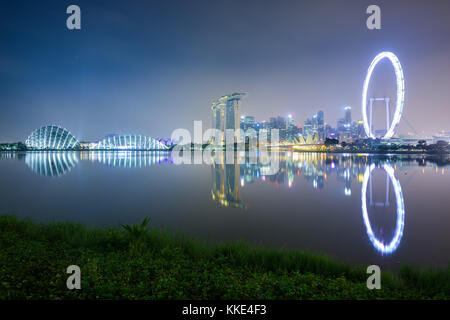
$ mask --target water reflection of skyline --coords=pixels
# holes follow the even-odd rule
[[[63,175],[70,171],[78,162],[78,156],[76,152],[30,152],[25,154],[25,161],[27,165],[34,173],[45,176],[51,177],[55,177]]]
[[[98,152],[28,152],[24,155],[27,166],[36,174],[49,177],[56,177],[61,176],[69,172],[80,160],[83,161],[97,162],[111,167],[128,168],[142,168],[157,164],[171,162],[170,153],[166,152],[129,151],[100,151]]]
[[[352,196],[352,188],[361,188],[361,207],[355,209],[362,217],[362,221],[371,244],[376,250],[384,255],[394,253],[399,247],[403,234],[405,215],[405,209],[402,188],[397,177],[404,170],[406,176],[406,171],[413,167],[430,167],[430,162],[436,172],[443,175],[446,171],[445,166],[447,160],[422,157],[387,156],[348,154],[303,153],[281,152],[279,158],[279,171],[271,175],[270,165],[258,163],[254,164],[247,161],[242,161],[242,154],[236,153],[242,164],[230,164],[211,162],[211,198],[222,207],[229,207],[240,208],[244,210],[253,206],[242,195],[242,190],[256,182],[273,184],[277,187],[295,188],[295,184],[298,178],[305,180],[312,190],[321,190],[326,188],[327,183],[336,186],[336,181],[342,197]],[[81,161],[97,162],[111,167],[124,168],[141,168],[164,163],[173,164],[171,152],[122,151],[122,152],[106,151],[104,152],[38,152],[16,153],[0,153],[0,158],[25,160],[26,165],[35,173],[44,176],[52,177],[61,176],[68,173]],[[378,218],[373,212],[375,207],[392,207],[396,216],[395,225],[392,225],[393,235],[376,235],[380,232],[372,229],[370,218],[370,210],[373,220]],[[374,189],[385,198],[382,202],[372,200],[371,183],[371,176],[373,170],[387,175],[380,188]],[[391,186],[395,197],[395,201],[388,199]],[[402,179],[402,184],[407,184],[411,174]]]
[[[356,156],[328,155],[324,153],[298,153],[286,152],[279,155],[280,163],[278,172],[274,174],[267,174],[270,170],[270,165],[258,163],[254,164],[247,161],[241,164],[224,164],[223,161],[219,163],[213,162],[212,169],[212,199],[218,201],[219,205],[244,208],[246,207],[240,196],[240,189],[245,187],[245,185],[252,184],[256,181],[261,181],[275,184],[277,188],[283,185],[287,185],[289,189],[294,187],[294,176],[301,176],[311,184],[312,188],[320,190],[324,188],[327,178],[335,172],[338,182],[342,183],[343,187],[343,194],[347,196],[351,195],[351,185],[354,180],[362,183],[369,156]]]
[[[111,167],[130,168],[141,168],[146,167],[157,164],[166,163],[173,163],[170,152],[133,151],[97,151],[93,152],[80,152],[80,160],[87,160],[93,162],[98,162],[107,165]]]
[[[337,180],[343,187],[343,196],[351,196],[352,182],[356,181],[362,184],[361,190],[362,216],[368,237],[374,248],[383,255],[395,253],[400,244],[403,234],[405,215],[404,199],[401,186],[394,173],[395,169],[402,167],[403,163],[398,159],[387,159],[364,155],[329,155],[322,153],[286,153],[280,156],[280,170],[274,175],[265,175],[265,165],[247,163],[232,165],[221,163],[212,163],[212,199],[218,202],[221,206],[230,207],[246,208],[248,204],[242,199],[240,190],[247,184],[251,184],[257,181],[272,183],[278,187],[283,184],[290,188],[294,187],[294,176],[301,176],[310,183],[313,189],[323,189],[327,180],[332,174],[336,174]],[[384,239],[375,235],[370,222],[367,201],[367,189],[369,185],[369,207],[378,207],[380,203],[373,201],[371,174],[375,168],[381,168],[386,172],[385,199],[382,203],[385,208],[390,206],[389,197],[390,183],[392,183],[396,201],[396,223],[394,235],[386,244]]]
[[[294,176],[302,176],[309,182],[314,189],[323,189],[327,179],[332,173],[336,173],[338,181],[343,183],[344,188],[343,190],[345,195],[351,195],[351,183],[355,180],[362,182],[363,175],[367,162],[367,157],[352,157],[328,155],[324,153],[287,153],[280,155],[280,170],[274,175],[265,175],[264,166],[254,165],[241,165],[241,182],[246,183],[252,183],[256,180],[260,180],[275,184],[277,187],[286,183],[289,188],[294,187]]]
[[[386,200],[382,203],[373,202],[372,197],[372,173],[375,168],[375,164],[373,163],[366,167],[361,192],[361,204],[363,218],[367,233],[372,244],[377,250],[383,254],[390,254],[396,251],[401,241],[403,234],[405,215],[404,199],[400,183],[395,176],[394,169],[391,164],[384,163],[382,167],[386,174]],[[370,185],[370,198],[369,205],[373,207],[378,205],[389,206],[389,200],[388,196],[389,192],[389,182],[391,180],[394,191],[396,202],[396,225],[394,235],[391,241],[385,244],[383,240],[379,240],[375,234],[372,228],[368,214],[367,201],[367,186]]]
[[[421,156],[349,154],[307,153],[289,152],[279,152],[280,170],[274,175],[269,165],[260,163],[250,164],[247,157],[243,163],[244,156],[239,155],[240,164],[230,166],[239,166],[239,184],[251,184],[257,179],[281,185],[286,183],[288,187],[293,187],[294,177],[301,175],[310,183],[314,189],[320,189],[324,187],[327,179],[331,173],[335,172],[338,179],[346,187],[350,188],[349,181],[356,181],[362,183],[366,165],[373,163],[380,167],[383,163],[392,163],[394,170],[413,166],[426,167],[432,165],[436,172],[444,174],[450,163],[450,156]],[[134,151],[86,151],[82,152],[70,151],[41,151],[37,152],[0,152],[0,159],[16,159],[21,160],[25,159],[30,168],[43,168],[36,171],[40,174],[45,174],[45,164],[53,163],[59,170],[54,169],[54,175],[61,174],[77,164],[78,160],[85,161],[98,162],[112,167],[131,168],[139,168],[157,164],[168,163],[173,164],[173,157],[171,152]],[[70,157],[71,163],[67,162]]]

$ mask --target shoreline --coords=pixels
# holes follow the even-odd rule
[[[278,147],[274,149],[268,148],[268,152],[278,151],[285,152],[289,151],[299,153],[319,153],[342,154],[353,154],[376,155],[432,155],[445,156],[450,155],[450,150],[449,152],[415,151],[389,151],[367,150],[296,150],[291,147]],[[130,149],[126,150],[122,149],[114,149],[104,150],[100,149],[96,150],[65,150],[50,149],[46,150],[0,150],[0,153],[4,152],[13,153],[21,153],[34,152],[38,153],[49,152],[152,152],[169,153],[174,151],[172,150],[152,150]],[[205,151],[198,149],[191,149],[188,151]],[[234,152],[242,152],[245,150],[239,150],[235,149]],[[224,152],[227,150],[226,149],[220,150]],[[249,152],[246,149],[245,152]]]
[[[182,234],[149,228],[142,224],[128,226],[132,232],[119,228],[88,227],[70,222],[37,223],[4,215],[0,217],[0,264],[2,268],[0,275],[0,299],[138,299],[165,299],[169,300],[190,299],[230,299],[243,300],[266,299],[270,300],[287,299],[450,299],[450,265],[447,269],[424,270],[409,266],[402,266],[396,275],[382,271],[381,290],[368,290],[366,286],[367,274],[364,266],[353,267],[323,255],[295,250],[265,248],[252,245],[245,241],[213,243],[193,238]],[[74,264],[80,266],[82,277],[82,290],[66,290],[66,267]]]

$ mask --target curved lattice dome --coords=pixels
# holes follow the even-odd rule
[[[61,127],[57,126],[44,126],[32,132],[31,134],[25,142],[25,143],[28,148],[42,150],[61,150],[74,149],[79,147],[79,143],[75,137],[67,130]]]
[[[106,150],[168,150],[169,148],[163,143],[153,138],[145,136],[139,135],[117,135],[108,137],[101,141],[96,144],[95,149]]]

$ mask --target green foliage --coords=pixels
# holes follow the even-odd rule
[[[278,250],[252,246],[244,241],[214,244],[191,238],[184,235],[148,228],[150,219],[146,218],[142,223],[120,228],[87,228],[83,225],[70,223],[55,223],[39,225],[9,216],[0,216],[0,299],[448,299],[450,295],[450,267],[444,270],[421,270],[406,266],[402,267],[398,275],[382,273],[382,290],[368,290],[366,286],[367,275],[363,267],[351,267],[322,255],[292,250]],[[80,266],[82,274],[82,290],[68,290],[66,286],[66,268],[73,264]]]
[[[142,239],[146,234],[148,230],[148,225],[150,221],[150,217],[145,217],[141,224],[125,225],[121,225],[123,229],[127,232],[128,236],[133,240],[137,241]]]
[[[145,243],[144,239],[148,232],[148,225],[150,221],[150,217],[145,217],[141,224],[125,225],[121,225],[127,234],[130,240],[129,246],[130,248],[130,253],[134,255],[140,253],[145,247]]]

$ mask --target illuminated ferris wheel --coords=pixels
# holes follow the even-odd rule
[[[363,85],[362,102],[362,112],[364,127],[367,136],[374,139],[376,138],[372,131],[372,117],[373,101],[380,100],[371,98],[370,101],[370,107],[369,120],[367,113],[367,93],[372,74],[377,64],[382,60],[386,58],[390,60],[394,68],[396,79],[396,100],[394,116],[391,124],[389,126],[389,99],[384,98],[383,100],[386,101],[387,125],[386,132],[382,139],[389,139],[393,136],[401,118],[404,105],[405,87],[404,77],[402,67],[399,60],[396,55],[391,52],[380,52],[373,60],[370,65]]]

